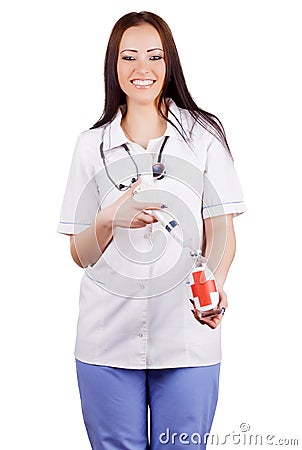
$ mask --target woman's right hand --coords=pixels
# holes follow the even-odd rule
[[[143,211],[146,210],[161,210],[161,204],[159,203],[138,202],[133,198],[135,189],[141,184],[142,180],[140,179],[132,185],[124,194],[111,205],[100,211],[104,220],[113,228],[117,226],[124,228],[141,228],[152,223],[157,222],[157,219],[150,214]]]

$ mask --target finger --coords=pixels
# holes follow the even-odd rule
[[[129,197],[133,197],[135,193],[135,189],[141,184],[142,180],[140,177],[136,182],[132,184],[130,188],[126,190],[122,197],[124,197],[123,196],[127,198]]]
[[[153,223],[158,221],[156,217],[150,213],[143,211],[142,211],[141,215],[142,213],[143,220],[146,220],[146,222],[151,223]]]
[[[196,313],[196,312],[194,309],[192,310],[191,311],[194,317],[199,323],[203,325],[205,324],[199,317]]]
[[[216,317],[211,319],[207,318],[203,318],[202,320],[204,324],[208,325],[210,328],[215,329],[220,323],[222,319],[222,315],[221,314],[217,316]]]
[[[138,180],[134,183],[132,185],[130,189],[135,190],[135,186],[136,187],[142,183],[142,178],[138,178]]]
[[[222,309],[223,307],[224,311],[227,309],[228,305],[228,303],[223,300],[221,302],[220,300],[217,306],[217,309]]]
[[[217,324],[220,324],[215,321],[210,319],[206,319],[204,317],[202,320],[203,324],[207,325],[208,326],[212,329],[214,329],[219,325]]]
[[[165,205],[164,205],[161,203],[154,203],[140,202],[133,199],[134,200],[136,204],[135,206],[139,209],[143,211],[144,210],[151,210],[149,211],[156,210],[162,210]],[[150,213],[152,213],[151,211]]]
[[[148,213],[142,212],[140,215],[140,220],[144,221],[147,224],[153,223],[158,221],[157,220],[155,217]]]
[[[140,212],[134,216],[130,224],[130,228],[140,228],[144,227],[149,224],[151,224],[157,221],[152,215],[144,213],[145,212]]]
[[[144,224],[154,223],[152,222],[157,222],[156,218],[150,214],[144,213],[146,212],[141,212],[139,215],[139,219],[140,221],[146,223]]]

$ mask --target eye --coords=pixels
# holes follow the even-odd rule
[[[136,59],[132,56],[126,55],[122,57],[122,59],[128,61],[132,61]]]
[[[150,60],[159,60],[163,59],[163,57],[159,55],[154,55],[150,57]]]

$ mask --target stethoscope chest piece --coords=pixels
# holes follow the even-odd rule
[[[153,178],[156,180],[161,180],[165,177],[166,173],[166,170],[164,164],[162,163],[156,162],[158,163],[153,164],[152,169],[153,174]]]

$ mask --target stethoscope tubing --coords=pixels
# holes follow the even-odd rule
[[[137,164],[133,157],[127,144],[126,143],[122,144],[123,147],[132,161],[135,167],[136,173],[136,177],[132,178],[130,185],[126,186],[122,184],[117,185],[113,179],[110,175],[106,162],[103,147],[103,141],[102,141],[99,148],[100,150],[100,154],[102,159],[106,174],[109,179],[112,183],[118,190],[123,191],[129,189],[133,183],[134,183],[139,179],[140,175]],[[164,178],[166,172],[164,164],[161,162],[162,156],[163,151],[168,140],[169,136],[165,136],[159,151],[157,161],[152,167],[154,179],[160,180]],[[157,175],[155,167],[160,167],[160,173]]]

